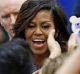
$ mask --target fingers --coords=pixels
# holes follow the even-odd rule
[[[75,48],[76,50],[77,44],[77,35],[74,33],[72,33],[69,39],[68,44],[68,52],[71,53]]]
[[[54,34],[55,36],[55,30],[53,29],[49,31],[47,42],[49,50],[51,51],[51,48],[52,50],[55,42]]]
[[[49,33],[48,37],[51,41],[51,39],[55,40],[54,36],[55,34],[55,30],[53,28]]]
[[[52,45],[55,40],[54,36],[55,34],[55,30],[53,29],[51,30],[50,31],[48,37],[48,38],[47,42],[49,46]]]
[[[61,54],[61,49],[59,43],[55,40],[54,36],[55,34],[55,30],[54,29],[50,31],[48,37],[47,44],[48,42],[48,47],[50,52],[50,56],[48,57],[53,58]]]

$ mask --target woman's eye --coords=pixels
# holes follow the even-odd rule
[[[30,28],[34,28],[35,26],[35,25],[31,23],[31,24],[26,27]]]
[[[48,24],[44,24],[43,23],[42,28],[47,29],[51,26]]]

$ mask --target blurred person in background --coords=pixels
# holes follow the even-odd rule
[[[13,30],[13,26],[15,23],[15,21],[21,6],[24,1],[27,1],[25,0],[0,0],[0,20],[1,24],[8,33],[9,35],[10,41],[12,39],[14,35],[15,35]]]

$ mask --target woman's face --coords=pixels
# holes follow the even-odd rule
[[[43,54],[48,50],[47,41],[49,31],[54,28],[54,24],[53,20],[51,16],[51,12],[48,10],[43,10],[39,11],[30,24],[26,27],[25,32],[25,36],[26,40],[28,43],[34,55],[35,54]]]

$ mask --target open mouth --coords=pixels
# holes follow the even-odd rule
[[[35,43],[40,44],[45,42],[45,40],[37,39],[33,40],[32,39],[33,43]]]
[[[40,48],[38,47],[43,47],[46,41],[42,39],[36,39],[32,40],[32,41],[34,45],[34,46]]]

